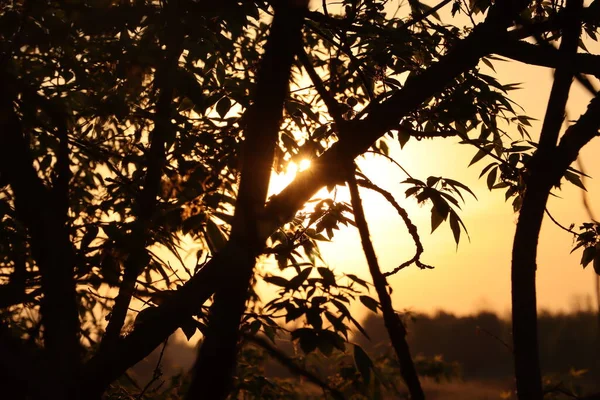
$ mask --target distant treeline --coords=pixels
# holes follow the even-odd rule
[[[511,388],[513,379],[510,322],[491,312],[481,312],[475,315],[460,317],[444,311],[433,315],[414,313],[405,316],[409,331],[408,339],[412,355],[418,360],[431,360],[438,356],[454,370],[458,371],[457,381],[478,382],[502,382],[502,387]],[[554,382],[569,382],[579,375],[575,380],[591,392],[600,391],[600,347],[599,320],[596,312],[588,310],[569,313],[554,313],[542,312],[539,316],[539,324],[541,359],[544,374]],[[380,316],[372,315],[362,322],[371,340],[357,333],[351,341],[361,345],[374,359],[386,352],[395,360],[395,356],[390,350],[389,339]],[[170,341],[161,364],[166,377],[181,371],[186,371],[192,366],[194,353],[186,342]],[[160,353],[160,349],[134,368],[134,374],[143,382],[150,379]],[[293,376],[276,361],[270,360],[264,365],[267,376],[290,377]],[[333,357],[329,360],[319,360],[319,369],[321,376],[327,376],[337,369],[340,358]],[[277,344],[285,353],[292,355],[295,351],[289,339],[281,338]]]
[[[471,316],[459,317],[447,312],[439,312],[433,316],[425,314],[413,314],[406,316],[409,330],[408,339],[413,357],[421,355],[429,358],[441,355],[446,362],[459,364],[462,376],[466,379],[505,379],[513,375],[510,322],[491,312],[482,312]],[[587,379],[600,383],[600,338],[598,314],[592,310],[570,313],[556,313],[542,312],[539,316],[539,337],[541,364],[545,374],[555,376],[567,375],[577,371]],[[388,339],[380,317],[372,315],[364,321],[364,326],[370,335],[371,341],[357,335],[356,341],[374,354],[385,350]],[[584,375],[581,370],[588,370]]]

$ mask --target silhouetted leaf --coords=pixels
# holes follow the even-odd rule
[[[231,107],[231,101],[228,97],[224,97],[216,103],[216,110],[220,117],[224,119],[226,115],[229,111]]]
[[[377,311],[379,303],[374,299],[369,296],[363,295],[359,297],[361,303],[374,312],[377,313]]]
[[[191,340],[192,336],[195,334],[198,327],[197,325],[197,321],[193,318],[188,318],[182,323],[181,323],[180,327],[186,337],[188,341]]]
[[[580,262],[584,269],[593,259],[594,261],[596,253],[596,249],[594,246],[590,246],[585,248],[582,255],[581,262]]]
[[[323,278],[324,283],[327,285],[332,286],[336,286],[336,282],[335,277],[333,273],[330,269],[324,267],[320,267],[319,266],[318,271]]]
[[[362,376],[365,383],[369,385],[371,378],[373,363],[370,358],[364,350],[360,346],[355,344],[354,347],[354,352],[353,356],[356,368]]]

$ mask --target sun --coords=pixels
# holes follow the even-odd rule
[[[290,161],[286,167],[284,172],[278,174],[276,173],[272,173],[270,182],[269,191],[269,196],[276,194],[280,192],[293,181],[297,174],[310,168],[311,164],[311,160],[307,159],[303,159],[299,161]]]
[[[299,162],[298,167],[298,171],[300,172],[310,168],[311,164],[311,160],[307,159],[303,159]]]

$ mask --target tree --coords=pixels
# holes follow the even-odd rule
[[[2,211],[0,245],[2,277],[0,341],[3,351],[0,379],[13,398],[99,398],[115,380],[181,328],[189,338],[198,328],[205,334],[188,397],[225,398],[232,388],[240,334],[291,362],[255,335],[260,331],[273,340],[283,321],[304,320],[304,326],[290,333],[305,353],[344,351],[351,326],[365,333],[344,304],[357,299],[375,312],[381,310],[406,385],[413,399],[424,397],[405,337],[405,328],[390,299],[386,277],[378,268],[357,186],[376,191],[393,204],[415,241],[416,255],[398,266],[429,268],[419,260],[423,250],[416,227],[396,199],[355,168],[354,159],[369,150],[389,158],[386,141],[454,137],[479,150],[472,163],[488,156],[495,160],[482,170],[490,188],[504,189],[520,214],[513,252],[513,304],[517,388],[521,399],[542,398],[537,346],[535,296],[535,251],[547,195],[564,178],[579,185],[581,173],[570,167],[580,149],[598,133],[597,99],[556,145],[571,79],[587,82],[582,74],[599,74],[600,60],[596,55],[576,52],[581,26],[593,38],[600,15],[597,1],[584,9],[581,2],[507,1],[442,1],[433,8],[413,1],[395,17],[378,1],[344,1],[340,10],[308,11],[305,1],[88,1],[3,3],[0,15],[0,85],[0,207]],[[490,65],[494,55],[557,69],[539,146],[528,137],[529,118],[514,109],[506,93],[513,88],[480,71],[479,62]],[[318,241],[330,239],[340,223],[358,226],[378,300],[367,295],[368,281],[353,275],[337,276],[319,261]],[[460,182],[446,177],[410,178],[406,195],[431,204],[432,230],[447,220],[457,243],[465,227],[458,213],[463,193],[473,193]],[[279,194],[266,199],[271,170],[300,159],[310,159],[312,165]],[[600,265],[597,223],[588,223],[577,234],[579,246],[585,248],[582,264]],[[321,198],[311,209],[303,208],[319,189],[348,183],[352,205]],[[352,347],[363,390],[368,390],[373,365],[360,346]],[[275,257],[281,270],[294,269],[293,278],[255,273],[258,257]],[[281,288],[280,297],[262,307],[252,285],[259,278]],[[439,21],[438,11],[445,7],[471,18],[474,27],[462,30]],[[196,242],[196,267],[188,267],[181,252],[185,242]],[[506,124],[515,125],[523,137],[516,141],[506,135]],[[175,268],[165,256],[167,250],[180,265]],[[334,398],[341,393],[323,383]],[[214,294],[210,310],[203,305]],[[294,371],[308,372],[292,362]],[[561,38],[558,51],[551,44]],[[523,40],[534,36],[537,45]]]

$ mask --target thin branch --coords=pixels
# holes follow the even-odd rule
[[[383,314],[385,326],[399,361],[401,374],[409,390],[412,399],[421,400],[425,398],[410,352],[406,339],[406,330],[404,324],[394,310],[390,295],[387,290],[388,284],[386,278],[381,272],[370,236],[368,226],[362,205],[355,175],[355,168],[354,163],[350,163],[351,168],[348,171],[348,185],[350,193],[352,207],[364,252],[367,262],[380,303]]]
[[[559,48],[557,52],[563,57],[568,60],[576,55],[581,28],[581,24],[583,16],[581,13],[582,7],[578,9],[571,9],[566,7],[562,10],[564,22],[562,26],[563,34]],[[561,82],[563,77],[571,76],[572,80],[574,76],[590,94],[595,95],[597,91],[586,77],[573,70],[572,66],[568,64],[563,64],[561,69],[555,70],[555,83],[558,76]],[[546,42],[539,33],[533,33],[533,36],[540,47],[544,48],[546,52],[556,51],[555,47],[551,44]],[[523,25],[529,25],[529,23],[518,16],[517,19]],[[589,67],[589,57],[586,59],[576,61],[586,61]],[[576,39],[573,38],[577,32]],[[552,92],[550,98],[552,100]],[[550,100],[548,105],[550,108]]]
[[[340,109],[340,105],[329,92],[323,83],[320,76],[319,76],[307,55],[305,50],[302,48],[297,52],[298,59],[308,74],[314,85],[319,95],[324,102],[331,116],[336,124],[338,129],[342,129],[344,122]]]
[[[165,146],[168,131],[172,129],[171,124],[171,107],[174,94],[174,76],[182,49],[183,35],[177,21],[178,9],[177,0],[167,3],[165,11],[167,22],[168,41],[166,55],[161,69],[157,73],[156,81],[160,92],[155,119],[155,126],[150,135],[151,144],[146,156],[147,170],[142,191],[137,200],[137,219],[132,232],[132,250],[125,262],[123,279],[111,315],[105,334],[100,346],[100,351],[112,351],[119,337],[126,318],[137,278],[147,264],[150,258],[146,250],[146,245],[148,237],[148,226],[156,207],[156,198],[159,192],[163,167],[166,161]]]
[[[244,334],[245,339],[257,345],[267,351],[269,355],[294,374],[303,377],[308,381],[320,387],[325,391],[329,392],[333,398],[340,400],[345,398],[341,392],[327,384],[326,382],[316,375],[294,362],[295,361],[283,353],[283,352],[272,345],[265,339],[256,335]]]
[[[572,73],[590,74],[600,78],[600,55],[581,53],[562,54],[550,45],[545,46],[541,44],[536,45],[522,40],[508,40],[499,44],[495,54],[509,58],[526,64],[566,70]]]
[[[365,93],[369,99],[373,99],[374,95],[370,87],[369,82],[364,73],[362,69],[362,64],[356,57],[348,46],[344,46],[334,40],[327,35],[318,28],[315,24],[307,23],[306,26],[313,30],[316,34],[320,36],[346,55],[350,60],[352,67],[358,74],[363,86]]]
[[[146,384],[137,397],[138,400],[141,400],[146,392],[151,386],[155,382],[162,377],[163,374],[161,369],[161,365],[163,357],[166,347],[168,343],[168,337],[164,343],[160,353],[155,367],[153,373],[152,377],[147,384]]]
[[[377,192],[379,193],[395,208],[405,224],[416,246],[416,253],[411,259],[401,264],[392,271],[382,274],[386,277],[388,277],[395,274],[402,269],[414,263],[421,269],[433,269],[433,267],[425,264],[420,261],[420,258],[424,250],[418,234],[417,228],[412,222],[406,210],[399,205],[391,193],[388,192],[369,181],[364,179],[357,181],[359,185]]]
[[[381,156],[385,158],[389,161],[394,164],[402,170],[402,171],[407,177],[412,178],[412,177],[404,167],[394,159],[391,157],[383,153],[371,150],[368,150],[364,153],[370,153],[375,154]]]
[[[566,227],[556,220],[549,211],[547,207],[546,206],[545,211],[546,213],[553,223],[556,225],[560,228],[574,235],[578,235],[577,232],[573,231],[573,230]]]
[[[553,184],[560,181],[569,164],[561,166],[557,142],[573,77],[573,73],[568,70],[557,69],[556,71],[540,136],[539,145],[528,166],[530,174],[526,180],[527,189],[525,192],[513,243],[511,268],[512,318],[515,376],[518,396],[520,400],[539,400],[543,399],[542,378],[539,360],[536,285],[536,277],[538,240],[548,197]],[[559,51],[567,57],[577,51],[581,28],[580,21],[576,14],[583,6],[583,0],[567,0],[566,13],[569,17],[564,29]]]
[[[477,329],[482,332],[486,334],[490,337],[495,340],[501,344],[511,353],[513,353],[513,350],[511,345],[493,333],[486,329],[479,326],[478,325]]]

